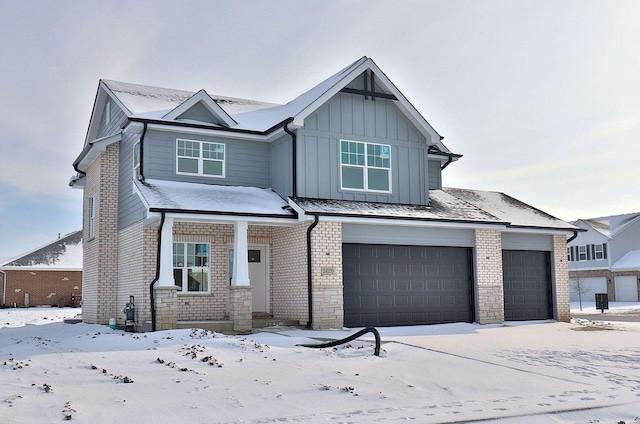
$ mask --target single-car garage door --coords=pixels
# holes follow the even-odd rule
[[[350,244],[344,243],[343,248],[344,314],[344,325],[348,327],[416,325],[459,322],[474,322],[471,276],[471,249],[461,247],[404,246],[390,245]]]
[[[503,274],[504,288],[505,320],[532,320],[551,319],[553,315],[551,288],[550,252],[539,251],[503,250]]]

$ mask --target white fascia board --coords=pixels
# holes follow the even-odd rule
[[[89,146],[89,149],[85,152],[83,157],[77,162],[77,167],[82,171],[86,171],[91,164],[99,155],[101,153],[105,152],[107,147],[112,144],[121,141],[122,137],[122,132],[115,133],[116,134],[92,141]]]
[[[313,219],[313,215],[306,215],[305,211],[299,206],[290,198],[287,198],[288,203],[291,208],[298,214],[298,220],[299,222],[312,221]]]
[[[147,216],[152,216],[152,213],[150,213],[150,206],[138,188],[133,180],[131,181],[132,185],[132,189],[133,193],[137,195],[143,204],[147,212]]]
[[[312,213],[308,216],[318,215],[322,221],[361,224],[370,224],[396,226],[426,227],[439,228],[470,229],[494,229],[502,232],[507,227],[503,224],[491,223],[480,223],[459,222],[451,221],[441,221],[414,219],[388,218],[374,217],[354,217],[342,216],[324,215],[321,213]]]
[[[285,226],[290,226],[299,224],[298,219],[294,217],[288,218],[263,217],[241,216],[207,214],[171,213],[165,213],[165,218],[173,218],[174,222],[186,222],[212,224],[210,223],[228,224],[236,222],[246,222],[252,225]],[[154,214],[160,215],[160,212],[154,212]]]
[[[161,124],[148,124],[147,128],[155,130],[206,136],[214,136],[231,139],[237,139],[257,141],[270,142],[285,134],[284,129],[280,128],[266,135],[254,134],[242,132],[230,131],[211,129],[197,128],[185,126],[171,125],[169,122],[167,125]]]
[[[195,94],[184,102],[172,110],[163,117],[163,119],[170,120],[176,120],[179,116],[187,111],[198,103],[202,103],[205,108],[215,117],[224,122],[227,126],[232,127],[238,123],[229,115],[207,94],[205,90],[200,90]]]
[[[440,141],[441,137],[435,130],[388,78],[380,68],[369,58],[361,64],[350,71],[335,84],[296,115],[292,123],[293,125],[301,127],[304,125],[304,119],[328,101],[343,88],[367,69],[371,69],[376,76],[376,83],[382,86],[395,95],[398,100],[397,106],[420,132],[420,133],[433,142],[430,144],[436,144],[446,152],[450,152]]]
[[[35,266],[7,266],[0,268],[0,270],[5,271],[26,271],[37,272],[35,271],[42,272],[46,271],[67,272],[82,272],[84,268],[80,267],[70,267],[58,268],[54,266]]]
[[[601,267],[579,268],[571,268],[571,263],[573,262],[568,262],[569,264],[568,268],[569,272],[573,272],[590,271],[598,271],[609,270],[609,267],[605,266]]]
[[[507,227],[503,232],[508,233],[526,233],[530,234],[551,235],[572,235],[574,230],[570,229],[564,229],[542,228],[529,228],[517,227],[515,228],[511,227]]]

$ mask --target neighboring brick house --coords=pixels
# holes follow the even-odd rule
[[[608,293],[609,301],[632,302],[638,302],[640,289],[640,213],[625,214],[578,220],[572,223],[583,230],[577,237],[569,241],[567,251],[571,293],[571,301],[577,301],[581,294],[582,300],[593,301],[596,293]]]
[[[2,287],[2,307],[43,306],[79,306],[82,293],[82,230],[69,234],[34,250],[0,263],[0,283]]]
[[[73,164],[77,173],[69,185],[84,189],[84,269],[83,318],[86,322],[106,324],[111,316],[123,323],[122,307],[134,296],[136,330],[152,330],[191,326],[229,325],[234,331],[251,331],[253,316],[266,314],[277,320],[293,320],[314,329],[465,322],[500,323],[506,320],[537,319],[570,320],[566,240],[577,228],[499,192],[442,188],[442,171],[462,156],[450,151],[433,128],[369,57],[363,57],[285,105],[182,91],[111,81],[100,81],[83,150]]]

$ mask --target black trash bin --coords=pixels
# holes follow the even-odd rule
[[[608,294],[606,293],[596,293],[595,295],[595,299],[596,309],[600,309],[603,314],[604,310],[605,309],[609,309],[608,300]]]

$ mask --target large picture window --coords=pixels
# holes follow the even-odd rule
[[[174,279],[175,283],[179,288],[177,293],[208,293],[210,290],[209,286],[210,274],[210,249],[209,244],[201,243],[186,243],[178,242],[173,244],[173,259]]]
[[[390,146],[388,145],[345,140],[340,140],[341,162],[341,189],[383,192],[391,192],[391,176],[390,167],[391,161]]]
[[[181,139],[177,139],[176,148],[177,146],[177,174],[197,175],[217,177],[225,177],[225,145],[221,143],[216,143]]]

